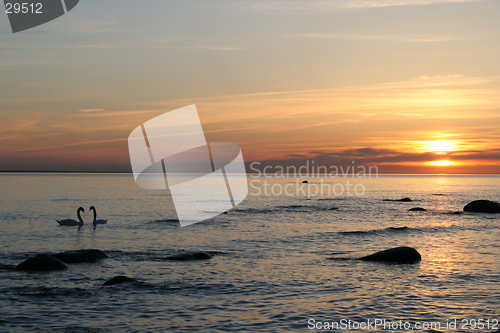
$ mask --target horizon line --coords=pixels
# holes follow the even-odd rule
[[[0,170],[0,173],[51,173],[56,174],[60,173],[69,174],[133,174],[133,171],[64,171],[30,170]],[[387,173],[379,172],[378,175],[434,175],[446,176],[469,175],[489,175],[496,176],[500,175],[500,173]],[[245,172],[248,174],[257,174],[259,173],[253,172]],[[312,175],[314,176],[307,176],[313,178],[322,178],[324,177],[319,177]],[[286,177],[289,178],[304,178],[299,176],[297,177]],[[329,177],[326,174],[325,177]],[[344,178],[343,176],[338,178]]]

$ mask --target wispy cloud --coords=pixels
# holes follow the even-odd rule
[[[455,138],[457,147],[462,150],[494,148],[498,139],[486,137],[500,133],[493,124],[500,120],[497,110],[500,103],[499,87],[500,77],[472,77],[461,75],[445,75],[441,76],[422,76],[406,81],[328,89],[267,92],[249,94],[203,97],[150,103],[157,107],[161,105],[167,110],[177,109],[195,100],[208,140],[236,142],[243,148],[248,158],[257,160],[278,159],[294,153],[309,155],[311,151],[330,151],[355,146],[366,146],[378,149],[404,150],[423,159],[433,157],[425,155],[418,149],[420,141],[442,140]],[[461,134],[459,138],[444,136],[454,134]],[[237,127],[238,131],[220,130]],[[413,155],[408,155],[409,161],[413,160]],[[480,138],[485,140],[480,143],[476,141]]]
[[[341,1],[346,8],[374,8],[378,7],[401,6],[416,6],[436,4],[443,3],[451,3],[472,2],[483,1],[481,0],[373,0],[345,0]]]
[[[238,8],[246,10],[263,11],[292,10],[308,11],[327,10],[352,9],[357,9],[374,8],[396,6],[417,6],[447,3],[474,2],[481,1],[484,0],[372,0],[347,0],[325,1],[263,1],[237,1],[233,3]]]
[[[102,112],[106,110],[104,109],[82,109],[78,111],[82,112]]]
[[[91,109],[86,111],[80,110],[78,110],[83,112],[85,113],[79,116],[97,117],[95,116],[102,117],[125,116],[144,114],[152,113],[154,112],[158,112],[158,110],[143,110],[121,111],[106,111],[103,109],[95,109],[93,110]]]
[[[227,45],[214,43],[213,41],[203,40],[185,42],[170,38],[143,38],[136,40],[130,40],[122,42],[111,42],[89,43],[72,44],[68,43],[64,44],[54,44],[32,45],[4,44],[0,46],[0,49],[10,50],[29,49],[40,49],[53,50],[57,49],[74,50],[96,49],[105,50],[122,50],[143,48],[152,49],[193,49],[219,51],[234,51],[247,49],[249,48],[237,45]],[[16,63],[6,63],[0,62],[0,66],[16,65]]]
[[[376,41],[399,42],[409,42],[432,43],[444,42],[465,41],[489,40],[500,39],[500,35],[494,36],[466,36],[462,35],[458,36],[438,36],[422,35],[418,36],[400,35],[379,35],[357,34],[340,34],[318,33],[307,33],[303,34],[296,34],[285,36],[285,38],[323,39],[350,40]]]
[[[57,149],[69,147],[82,146],[90,146],[98,144],[109,143],[121,142],[129,140],[128,138],[120,138],[116,139],[97,140],[87,141],[83,141],[65,144],[43,145],[24,148],[13,149],[9,150],[0,151],[0,153],[9,153],[20,152],[37,151],[44,150]]]
[[[131,130],[154,116],[195,102],[206,134],[207,141],[234,142],[239,144],[248,160],[281,160],[298,155],[321,158],[352,158],[378,164],[423,163],[434,160],[437,154],[418,148],[436,140],[453,140],[457,150],[438,157],[448,157],[457,160],[495,158],[500,132],[496,125],[500,120],[498,112],[500,76],[472,77],[461,75],[439,76],[422,76],[405,81],[327,89],[282,91],[203,97],[142,103],[130,109],[110,110],[99,104],[82,104],[90,108],[64,113],[34,112],[21,121],[13,115],[6,117],[0,126],[3,158],[16,154],[48,154],[55,154],[74,146],[74,151],[115,150],[126,156],[126,139]],[[481,151],[487,151],[494,155],[488,157]]]
[[[231,119],[236,120],[255,119],[256,110],[261,110],[266,115],[265,120],[274,119],[278,120],[304,118],[310,119],[315,116],[337,117],[341,114],[354,116],[379,115],[397,115],[404,117],[448,118],[477,118],[482,110],[486,110],[485,116],[489,115],[487,108],[500,104],[500,97],[496,88],[500,82],[500,77],[469,77],[461,75],[447,75],[443,76],[422,76],[412,80],[369,85],[327,89],[273,92],[196,98],[197,102],[216,116],[213,121],[219,121],[222,115],[226,121]],[[154,105],[167,105],[171,107],[179,107],[190,101],[187,100],[151,102]],[[475,113],[470,113],[469,108],[475,108]],[[212,121],[212,117],[207,117],[208,122]]]
[[[377,166],[381,167],[388,166],[396,167],[400,168],[406,166],[416,166],[420,167],[424,166],[428,163],[438,160],[451,160],[457,162],[461,165],[468,166],[468,172],[472,173],[479,170],[473,166],[478,163],[482,163],[494,166],[500,164],[500,149],[488,151],[476,151],[452,152],[442,155],[437,155],[431,152],[409,152],[391,149],[383,149],[367,147],[342,149],[334,152],[315,151],[311,151],[304,153],[295,153],[286,155],[283,159],[278,159],[263,161],[260,167],[264,167],[267,165],[282,165],[299,167],[313,160],[316,168],[320,166],[341,166],[354,165]],[[247,160],[249,164],[253,161]]]

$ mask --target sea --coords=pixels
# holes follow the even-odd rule
[[[249,193],[244,201],[226,213],[196,224],[180,227],[169,191],[140,189],[131,174],[0,173],[0,332],[299,332],[322,331],[357,332],[497,332],[500,324],[500,214],[468,213],[462,210],[468,202],[479,199],[500,201],[500,177],[489,175],[378,175],[374,177],[309,177],[285,178],[248,175]],[[60,252],[79,249],[100,249],[110,257],[94,263],[71,264],[67,270],[47,272],[25,272],[11,269],[35,254]],[[423,258],[415,264],[396,264],[355,260],[363,256],[398,246],[414,247]],[[210,260],[167,261],[167,255],[203,251],[213,255]],[[85,209],[83,226],[60,226],[55,220],[75,218],[79,206]],[[104,282],[121,274],[136,281],[104,287]],[[92,226],[92,215],[87,208],[96,206],[98,218],[109,220],[105,225]],[[201,188],[198,195],[208,194],[210,190]],[[426,211],[408,211],[420,206]],[[409,198],[413,201],[386,201]]]

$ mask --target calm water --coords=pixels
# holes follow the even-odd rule
[[[93,248],[106,252],[111,257],[94,264],[71,265],[67,271],[44,273],[29,273],[0,270],[0,332],[7,332],[271,332],[308,331],[308,320],[335,321],[346,319],[359,322],[377,318],[395,321],[440,321],[444,327],[427,332],[449,332],[444,325],[448,319],[500,319],[499,288],[500,277],[499,214],[450,214],[476,198],[500,201],[500,176],[381,176],[375,179],[348,179],[353,183],[362,183],[367,191],[362,195],[286,196],[256,196],[257,188],[264,189],[262,178],[258,180],[247,199],[233,211],[205,222],[182,228],[175,221],[176,215],[167,192],[140,189],[134,184],[132,175],[31,174],[27,175],[0,174],[0,264],[15,265],[37,253]],[[422,254],[423,262],[412,265],[393,265],[346,260],[395,246],[412,246]],[[108,223],[93,230],[91,223],[80,228],[59,226],[54,219],[76,218],[76,209],[82,205],[86,211],[90,205],[96,205],[99,218],[108,218]],[[213,251],[216,255],[207,261],[175,262],[162,260],[167,255],[194,250]],[[101,284],[117,274],[137,278],[137,282],[106,287]],[[294,179],[266,179],[273,184],[296,184]],[[384,198],[397,199],[410,196],[415,202],[383,202]],[[425,207],[427,212],[408,212],[411,207]],[[92,214],[82,214],[87,224],[92,222]],[[345,183],[345,179],[325,179],[331,183]],[[386,228],[408,226],[399,231]],[[472,332],[458,328],[454,332]],[[310,186],[320,180],[310,179]]]

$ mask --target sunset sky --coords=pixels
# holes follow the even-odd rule
[[[126,139],[131,131],[144,122],[162,113],[195,103],[208,141],[234,142],[241,147],[245,160],[299,165],[306,160],[315,160],[317,164],[338,165],[354,162],[359,165],[378,165],[381,173],[500,173],[500,0],[418,0],[246,1],[82,0],[72,11],[56,20],[27,31],[12,34],[6,13],[0,12],[0,170],[109,171],[131,171]]]

